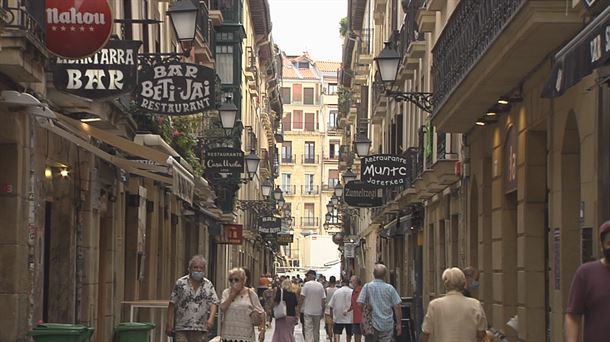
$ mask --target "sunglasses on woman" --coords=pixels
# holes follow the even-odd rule
[[[229,281],[231,283],[240,282],[240,279],[236,278],[230,278]]]

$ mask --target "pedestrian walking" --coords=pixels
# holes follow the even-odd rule
[[[245,271],[241,268],[234,268],[229,271],[229,287],[223,291],[220,307],[222,312],[221,339],[224,342],[255,342],[256,338],[253,323],[251,317],[252,310],[261,313],[265,312],[264,311],[255,292],[250,288],[246,286],[247,280]],[[259,326],[259,342],[264,341],[265,325],[265,319],[262,319]]]
[[[353,313],[349,309],[351,305],[352,294],[353,290],[348,285],[348,281],[344,279],[340,288],[335,291],[329,302],[333,319],[333,324],[334,342],[339,342],[344,329],[346,332],[347,338],[347,342],[351,342]]]
[[[267,290],[266,288],[262,294],[262,303],[261,303],[265,309],[265,310],[267,317],[266,327],[268,328],[271,326],[271,322],[273,317],[272,313],[274,304],[274,300],[273,299],[275,295],[275,293],[277,289],[277,283],[273,283],[273,288],[270,284]]]
[[[322,285],[315,280],[316,272],[313,270],[309,270],[306,274],[306,281],[303,285],[300,295],[300,303],[303,307],[304,323],[303,330],[304,332],[305,342],[320,342],[320,322],[322,315],[324,312],[326,293]]]
[[[472,298],[478,298],[477,294],[479,286],[479,280],[480,272],[475,268],[470,266],[463,269],[463,271],[466,280],[465,287],[463,291],[464,296]]]
[[[348,312],[352,312],[352,333],[354,337],[355,342],[361,342],[362,330],[361,331],[362,315],[362,310],[360,306],[357,301],[362,289],[362,281],[360,277],[353,275],[350,279],[350,285],[353,290],[352,292],[351,303]]]
[[[360,305],[367,305],[371,310],[373,333],[365,336],[365,342],[390,342],[392,339],[392,334],[395,327],[397,336],[401,335],[401,323],[402,314],[400,305],[401,301],[400,297],[395,288],[384,280],[387,273],[387,269],[385,265],[379,263],[375,265],[373,270],[374,280],[364,285],[357,300]],[[396,318],[396,323],[394,322],[393,311]]]
[[[199,255],[195,255],[190,260],[188,266],[188,274],[178,279],[170,296],[170,301],[168,305],[165,330],[167,335],[175,337],[175,342],[207,342],[207,331],[212,328],[216,314],[217,306],[219,302],[216,292],[212,283],[204,276],[207,266],[207,262],[203,256]]]
[[[328,339],[331,340],[333,339],[333,318],[329,304],[330,300],[337,289],[336,284],[336,280],[335,276],[330,276],[328,286],[325,290],[326,292],[326,303],[324,315],[325,327],[326,334]]]
[[[427,312],[422,325],[422,342],[434,341],[437,342],[480,341],[485,336],[487,324],[485,313],[481,304],[477,299],[465,297],[463,291],[466,281],[464,274],[459,268],[454,267],[445,270],[442,275],[442,280],[447,292],[445,296],[431,301],[428,306]]]
[[[275,327],[272,342],[295,342],[294,333],[294,329],[297,318],[296,314],[298,302],[296,294],[292,290],[292,284],[290,280],[287,279],[282,282],[280,287],[277,289],[274,300],[275,305],[279,305],[281,301],[284,301],[286,306],[286,317],[275,318]]]
[[[601,260],[592,261],[581,265],[577,270],[573,278],[569,294],[568,305],[565,316],[565,342],[575,342],[579,340],[582,319],[584,315],[583,342],[599,342],[608,341],[610,322],[610,221],[606,221],[601,225],[599,230],[600,246],[603,253]]]

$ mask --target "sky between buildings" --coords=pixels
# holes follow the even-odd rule
[[[280,49],[291,55],[299,55],[306,50],[314,60],[334,61],[341,62],[342,45],[343,41],[339,34],[339,22],[341,18],[347,16],[347,0],[269,0],[272,23],[272,33],[274,41]]]

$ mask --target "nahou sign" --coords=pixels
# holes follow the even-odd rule
[[[382,188],[359,181],[349,181],[344,187],[343,198],[346,204],[353,207],[365,208],[378,207],[383,205],[383,192]]]
[[[80,59],[94,54],[106,44],[111,34],[113,21],[111,8],[106,0],[45,0],[46,46],[50,53],[69,59]]]
[[[226,176],[233,175],[239,176],[240,173],[244,172],[244,152],[239,149],[224,147],[222,148],[217,148],[206,151],[205,156],[205,165],[206,173],[226,175]]]
[[[139,75],[139,85],[136,91],[136,101],[138,106],[152,113],[175,116],[195,114],[214,107],[215,73],[213,69],[199,65],[174,61],[170,61],[143,68]]]
[[[406,158],[400,156],[385,154],[381,154],[377,155],[372,155],[361,158],[361,181],[367,184],[374,185],[378,187],[388,187],[405,185],[407,176],[408,162]]]
[[[53,82],[56,88],[60,91],[91,99],[98,99],[117,96],[123,94],[132,92],[137,84],[137,71],[138,59],[137,52],[141,43],[140,41],[109,40],[105,47],[92,56],[80,59],[57,58],[53,73]]]

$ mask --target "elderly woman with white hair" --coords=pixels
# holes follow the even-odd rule
[[[429,304],[427,312],[422,326],[422,342],[434,341],[435,342],[453,342],[480,341],[484,338],[487,325],[486,317],[481,304],[477,299],[469,298],[465,297],[462,292],[465,286],[466,281],[464,273],[459,268],[455,267],[444,270],[442,276],[442,280],[447,291],[446,296],[432,300]]]

